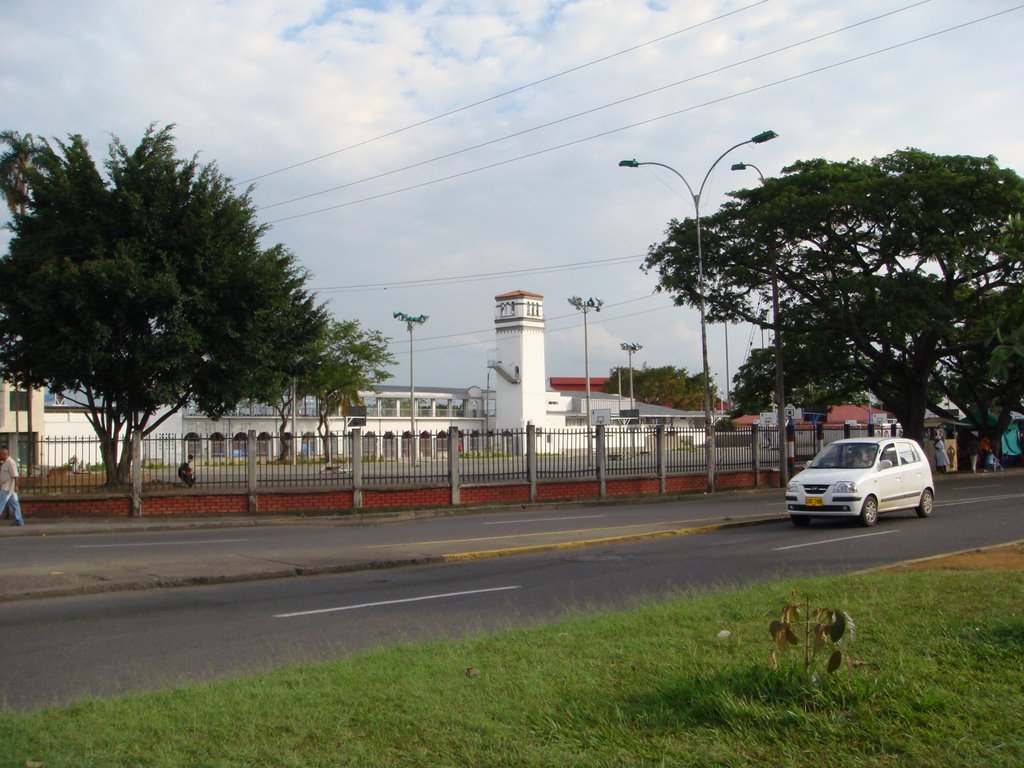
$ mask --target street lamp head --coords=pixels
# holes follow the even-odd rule
[[[397,312],[393,312],[393,317],[404,322],[422,324],[426,322],[429,318],[427,315],[411,316],[405,313],[396,311]]]
[[[634,168],[639,167],[640,164],[637,160],[633,159],[631,160],[621,160],[618,164],[619,167],[630,167]]]
[[[747,169],[748,165],[742,162],[738,162],[731,165],[731,171],[741,171]]]
[[[600,311],[600,307],[604,304],[603,300],[593,298],[583,299],[577,296],[568,297],[568,303],[576,309],[585,313],[591,310]]]
[[[769,141],[778,137],[778,134],[771,130],[766,130],[752,137],[750,141],[755,144],[760,144]]]
[[[620,344],[620,348],[625,351],[630,352],[636,352],[640,351],[644,347],[638,343],[632,343],[624,342]]]

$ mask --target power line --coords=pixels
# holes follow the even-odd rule
[[[675,308],[675,304],[647,310],[598,319],[589,322],[593,325],[604,324],[628,318]],[[423,352],[441,351],[458,348],[493,344],[495,340],[491,339],[477,340],[420,349],[416,353]],[[440,341],[475,334],[493,333],[494,327],[421,338],[421,342]],[[606,304],[605,307],[618,307],[656,297],[658,293],[611,304]],[[560,328],[545,328],[543,332],[545,336],[554,333],[565,332],[579,327],[580,323],[576,323]],[[545,322],[578,317],[574,312],[545,318]],[[399,340],[390,341],[390,346],[405,345],[405,341]]]
[[[626,131],[717,104],[755,93],[892,51],[974,25],[1022,9],[1024,5],[1019,5],[924,35],[797,74],[710,100],[662,115],[604,131],[574,140],[445,176],[334,205],[272,220],[267,223],[272,224],[298,219],[388,197],[493,169]]]
[[[723,19],[766,3],[770,0],[759,0],[751,4],[645,42],[554,74],[426,119],[324,154],[237,182],[236,187],[245,184],[290,170],[385,139],[439,120],[548,82],[654,44]]]
[[[258,207],[257,210],[262,211],[290,204],[380,179],[474,151],[580,118],[686,84],[791,50],[928,3],[933,0],[918,0],[918,2],[824,33],[729,64],[599,106],[457,150],[349,182],[281,201]]]
[[[457,276],[452,276],[414,280],[329,287],[316,289],[318,293],[335,292],[352,292],[376,290],[388,290],[418,287],[436,287],[501,278],[553,273],[571,270],[604,267],[642,260],[643,256],[626,256],[581,262],[577,262],[518,270],[512,270]]]

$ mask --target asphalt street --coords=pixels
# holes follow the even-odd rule
[[[323,517],[144,518],[28,520],[25,527],[0,526],[0,601],[31,598],[278,578],[502,556],[687,534],[787,518],[780,488],[678,497],[668,500],[502,507],[471,510],[436,510],[388,514]],[[963,488],[1024,493],[1024,468],[993,474],[938,476],[937,499],[940,504]]]
[[[0,707],[24,709],[271,670],[283,665],[332,659],[383,646],[525,626],[593,610],[616,610],[670,595],[801,576],[847,573],[1024,539],[1024,472],[940,478],[934,517],[922,521],[911,510],[882,516],[876,528],[826,520],[801,529],[787,522],[779,489],[685,497],[661,502],[493,509],[441,516],[401,515],[356,523],[337,520],[107,521],[58,521],[8,529],[0,539],[0,584],[8,598],[0,607]]]

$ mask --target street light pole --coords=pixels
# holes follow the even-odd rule
[[[775,378],[775,394],[778,438],[780,487],[785,488],[789,480],[788,455],[788,442],[786,433],[784,376],[783,369],[783,354],[781,338],[778,280],[778,254],[772,248],[771,259],[771,286],[776,377]],[[741,171],[750,168],[756,172],[763,186],[765,179],[758,166],[748,163],[740,162],[732,165],[730,170]]]
[[[634,393],[633,386],[633,374],[632,357],[633,353],[640,351],[643,347],[638,343],[620,343],[621,350],[627,351],[629,364],[630,410],[635,409]]]
[[[703,379],[703,405],[705,421],[705,442],[708,492],[714,492],[716,456],[715,441],[715,427],[711,408],[709,362],[708,362],[704,275],[701,230],[700,202],[707,182],[713,170],[724,157],[735,149],[748,144],[761,144],[778,137],[774,131],[768,130],[760,133],[725,150],[710,166],[696,192],[682,174],[670,166],[659,162],[630,160],[619,161],[619,167],[635,168],[647,165],[653,165],[667,169],[681,179],[689,192],[694,204],[697,240],[699,308],[701,336]]]
[[[584,326],[585,354],[585,389],[586,395],[585,422],[588,439],[588,463],[591,457],[590,440],[591,414],[591,392],[589,368],[589,345],[587,316],[591,310],[599,312],[604,303],[602,299],[589,298],[585,300],[577,296],[573,296],[568,299],[568,303],[578,311],[583,312]]]
[[[409,336],[410,358],[410,437],[411,441],[410,450],[411,461],[415,465],[418,460],[418,437],[416,431],[416,406],[414,382],[413,353],[413,329],[415,324],[423,325],[429,317],[425,315],[412,316],[397,311],[392,313],[394,318],[406,323]]]

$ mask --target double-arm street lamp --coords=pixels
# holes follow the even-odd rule
[[[784,378],[783,369],[783,355],[780,331],[778,277],[778,256],[772,248],[771,259],[771,286],[776,377],[775,389],[779,458],[779,467],[780,487],[785,488],[788,484],[788,445],[786,431]],[[749,163],[739,162],[731,166],[731,171],[755,170],[763,186],[765,180],[763,174],[757,166]]]
[[[586,394],[585,421],[588,438],[588,463],[591,455],[590,444],[591,410],[591,391],[589,367],[589,346],[587,317],[590,311],[599,312],[604,302],[600,299],[591,298],[583,299],[578,296],[568,297],[568,303],[578,311],[583,312],[584,326],[585,356],[585,390]]]
[[[394,318],[406,323],[409,336],[410,360],[409,359],[410,371],[410,455],[413,465],[418,461],[418,437],[416,431],[416,412],[417,406],[415,396],[413,362],[413,330],[415,325],[423,325],[428,319],[427,315],[412,316],[397,311],[392,313]]]
[[[633,374],[632,355],[643,348],[641,344],[637,343],[627,343],[625,342],[620,344],[621,349],[627,352],[629,364],[630,410],[635,409],[633,382]]]
[[[668,165],[659,162],[630,160],[621,160],[618,166],[634,168],[647,165],[659,166],[672,172],[682,180],[691,196],[694,205],[697,237],[698,269],[698,284],[703,376],[703,405],[705,421],[705,442],[708,492],[714,492],[716,455],[715,444],[715,427],[711,409],[709,365],[708,361],[704,274],[701,234],[701,220],[700,205],[705,186],[713,170],[724,157],[735,149],[748,144],[761,144],[777,137],[775,131],[767,130],[730,147],[713,162],[706,173],[696,192],[680,172]]]

